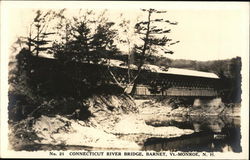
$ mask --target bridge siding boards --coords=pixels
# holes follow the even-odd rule
[[[162,92],[158,93],[151,93],[148,88],[150,87],[148,86],[138,86],[136,91],[136,95],[142,95],[140,96],[149,95],[154,95],[171,96],[184,96],[201,97],[199,96],[206,97],[214,97],[218,96],[218,92],[216,90],[212,89],[202,89],[196,88],[198,89],[182,88],[171,88],[167,89]]]

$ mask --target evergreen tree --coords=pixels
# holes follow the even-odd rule
[[[67,19],[65,23],[67,26],[67,30],[65,30],[65,37],[66,41],[63,43],[56,43],[53,45],[55,57],[65,60],[70,61],[78,61],[90,63],[96,63],[101,61],[101,58],[109,58],[114,54],[118,53],[118,49],[114,43],[114,39],[117,35],[117,30],[111,28],[116,23],[108,21],[105,15],[106,10],[100,14],[97,20],[96,16],[94,18],[95,14],[92,10],[83,12],[79,17],[75,17],[71,20]]]
[[[134,84],[131,92],[132,96],[135,93],[137,84],[139,79],[141,70],[147,59],[152,57],[153,54],[157,54],[160,52],[162,52],[166,54],[173,54],[173,51],[169,50],[168,47],[177,43],[179,43],[179,41],[177,41],[173,42],[169,37],[168,39],[167,34],[171,32],[171,29],[163,28],[168,25],[166,24],[173,25],[177,25],[177,22],[171,22],[162,18],[153,18],[154,13],[155,14],[164,14],[167,12],[165,11],[159,11],[155,9],[143,9],[141,10],[147,14],[147,19],[139,22],[135,24],[136,34],[139,35],[140,39],[142,40],[142,44],[141,45],[137,44],[135,46],[135,53],[137,62],[136,62],[138,69],[138,75],[134,82]]]
[[[31,52],[35,51],[36,56],[38,56],[40,51],[46,51],[52,48],[47,46],[52,41],[48,39],[48,36],[51,35],[56,34],[53,32],[49,32],[48,30],[50,23],[53,18],[55,18],[56,14],[54,11],[50,10],[46,12],[42,12],[41,10],[37,10],[36,13],[36,15],[33,21],[30,26],[30,30],[29,35],[27,38],[27,43],[28,47]],[[36,30],[35,35],[32,35],[34,29],[35,30]]]

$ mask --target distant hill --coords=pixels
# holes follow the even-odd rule
[[[181,59],[171,59],[164,57],[159,57],[151,56],[146,58],[146,63],[156,65],[162,67],[162,66],[166,67],[170,67],[186,69],[190,69],[199,71],[210,72],[217,74],[219,77],[230,78],[234,78],[238,76],[239,76],[241,69],[241,59],[240,57],[236,57],[231,59],[218,60],[202,61],[191,60]],[[124,55],[118,54],[109,58],[113,59],[117,59],[125,62],[126,63],[128,59],[127,55]],[[136,63],[136,62],[137,61],[133,62]]]
[[[199,71],[212,72],[218,75],[224,82],[222,87],[224,91],[224,96],[222,97],[225,102],[238,103],[242,102],[241,101],[241,91],[242,93],[241,87],[241,83],[242,79],[241,72],[242,63],[240,57],[236,57],[236,58],[222,60],[206,61],[201,61],[185,60],[181,59],[177,60],[171,60],[171,62],[170,66],[172,67],[190,69],[198,70]]]
[[[181,68],[190,69],[207,72],[212,72],[216,74],[221,77],[232,78],[234,78],[240,74],[241,66],[241,59],[240,57],[236,57],[236,58],[222,60],[204,61],[185,60],[184,59],[172,60],[171,61],[171,67]]]

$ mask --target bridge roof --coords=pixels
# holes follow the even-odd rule
[[[157,65],[144,64],[142,68],[149,71],[154,72],[166,74],[179,75],[188,76],[199,77],[208,78],[219,79],[219,78],[216,74],[209,72],[205,72],[194,70],[187,69],[175,68],[171,67],[167,69],[166,69],[163,67],[155,66]],[[124,64],[124,62],[119,60],[111,59],[108,64],[103,64],[105,65],[109,65],[114,67],[125,68],[127,69],[128,68],[126,64]],[[40,55],[39,57],[54,59],[56,58],[52,57],[48,57],[47,53],[46,55]],[[138,68],[134,65],[131,65],[130,67],[131,69],[135,69]]]
[[[208,78],[212,78],[219,79],[219,78],[216,74],[209,72],[205,72],[193,70],[186,69],[174,68],[169,68],[168,71],[165,72],[168,74],[183,75],[190,76],[201,77]]]
[[[187,76],[199,77],[208,78],[219,79],[219,78],[216,74],[209,72],[205,72],[194,70],[187,69],[175,68],[171,67],[167,69],[166,69],[163,67],[155,66],[157,65],[144,64],[142,68],[149,71],[154,72],[166,74],[180,75]],[[111,61],[110,65],[113,66],[123,68],[127,68],[127,65],[124,65],[124,62],[117,60],[111,60],[110,63]],[[131,69],[135,69],[138,68],[134,65],[131,65],[130,67]]]
[[[171,67],[167,69],[163,67],[159,67],[154,65],[146,64],[143,67],[144,69],[149,70],[152,72],[154,72],[166,74],[180,75],[187,76],[199,77],[208,78],[219,79],[219,78],[216,74],[209,72],[205,72],[194,70],[187,69],[175,68]]]

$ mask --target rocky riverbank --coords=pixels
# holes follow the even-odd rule
[[[119,149],[140,150],[144,142],[147,138],[154,137],[168,138],[173,137],[178,137],[182,135],[192,134],[195,131],[188,129],[182,129],[172,126],[155,127],[147,124],[146,112],[147,108],[152,111],[148,114],[152,115],[164,113],[169,113],[159,109],[163,106],[154,106],[150,109],[150,106],[145,107],[146,102],[134,101],[131,97],[124,95],[100,95],[98,96],[93,96],[87,99],[83,100],[81,105],[73,109],[62,112],[65,108],[56,107],[54,108],[49,105],[38,108],[31,113],[28,117],[20,121],[11,123],[9,135],[12,149],[17,150],[22,150],[32,145],[77,146],[83,146],[107,149]]]

